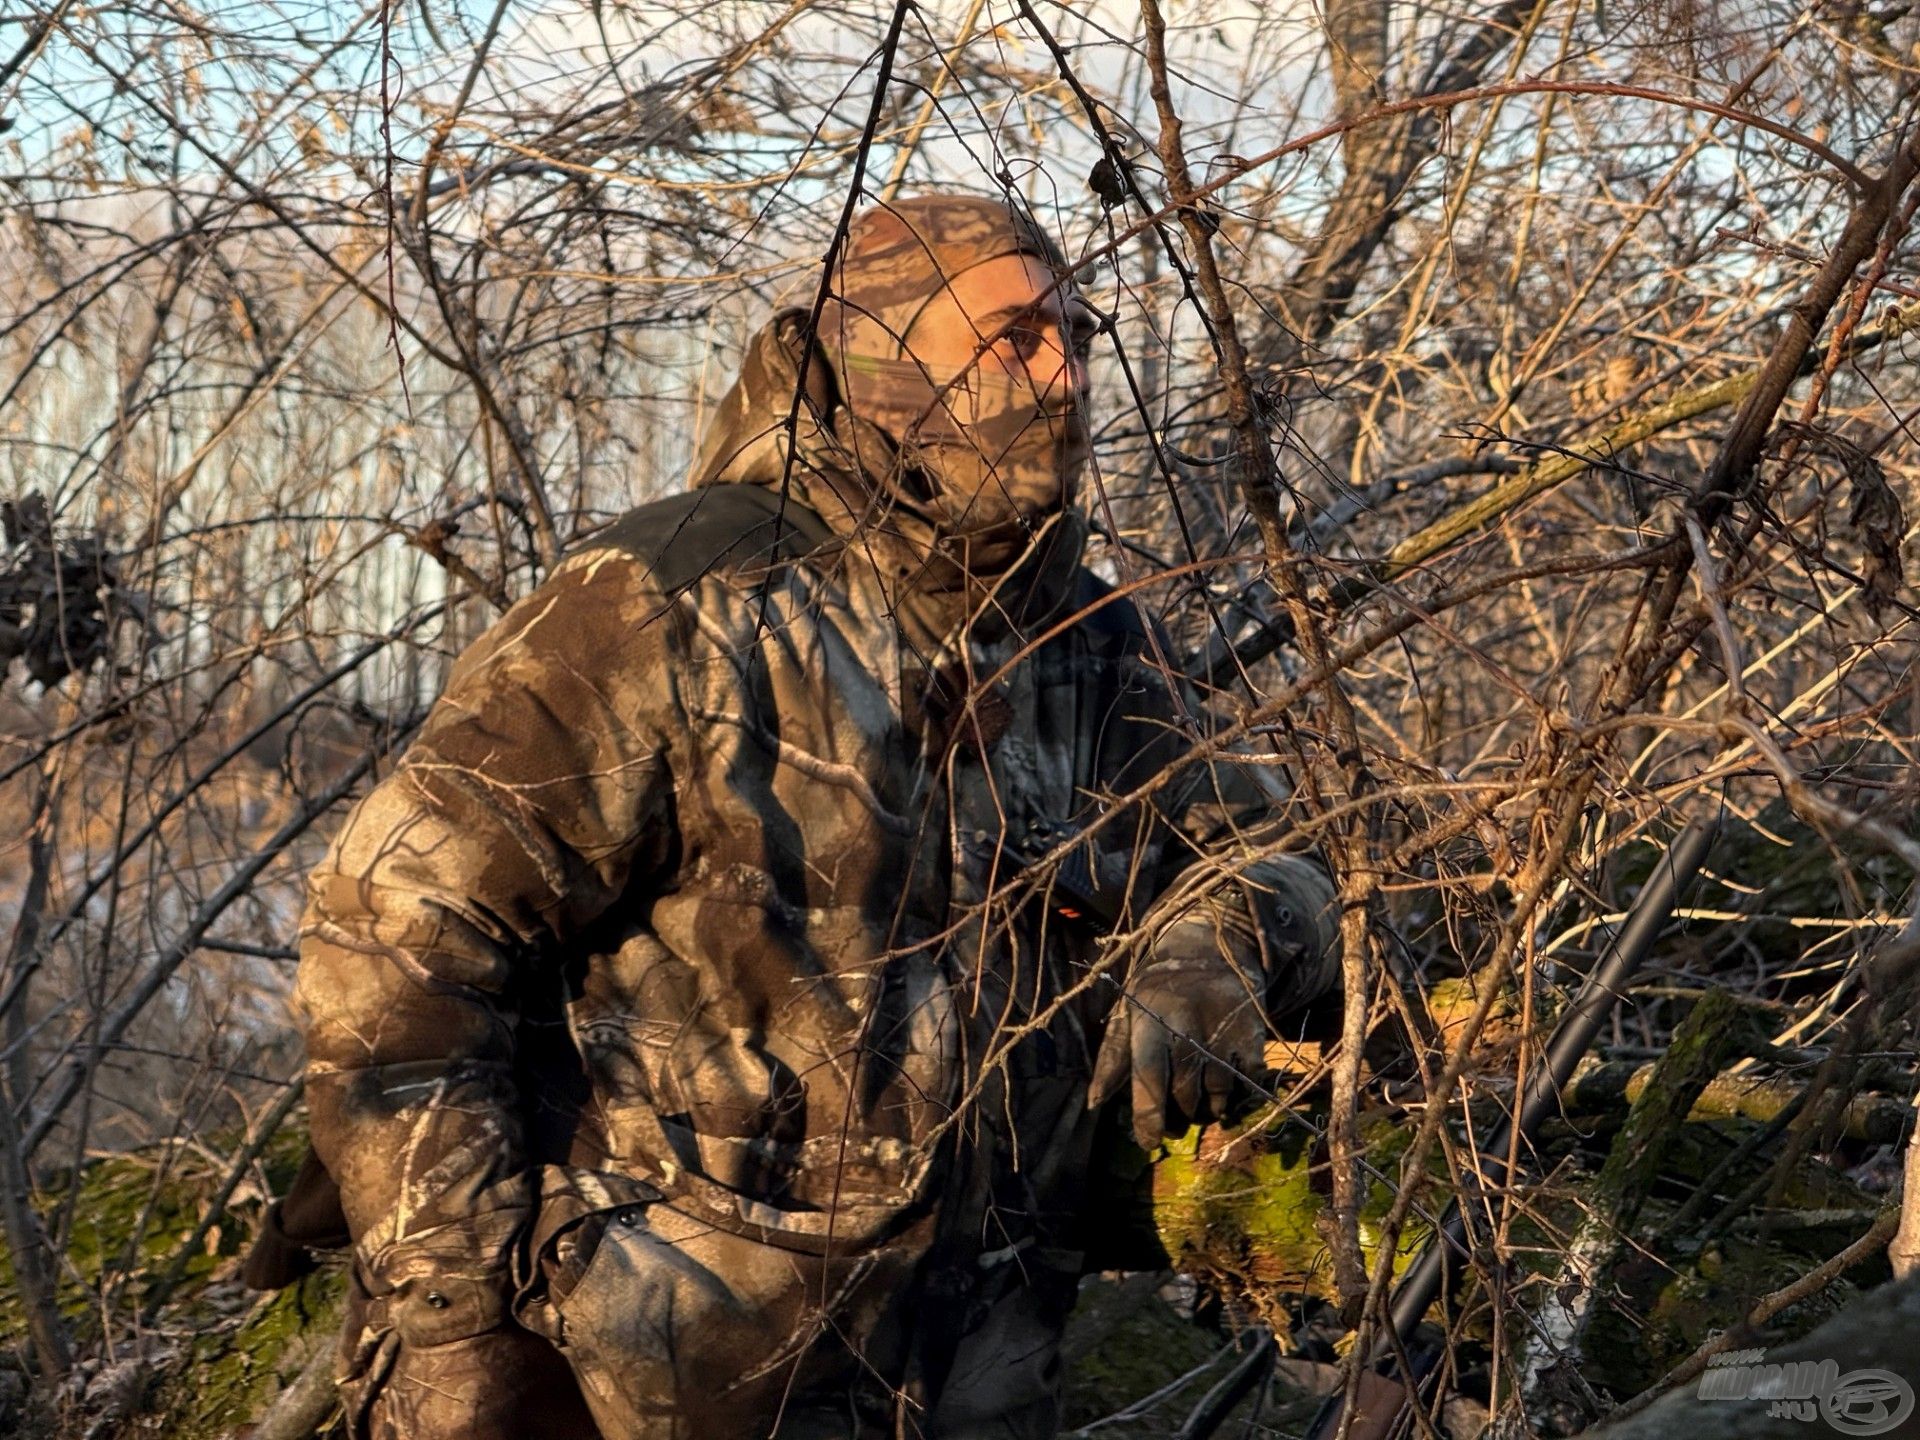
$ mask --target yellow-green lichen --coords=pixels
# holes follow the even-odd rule
[[[1162,1242],[1175,1265],[1246,1296],[1330,1295],[1330,1257],[1323,1230],[1329,1205],[1324,1159],[1315,1163],[1313,1133],[1296,1120],[1265,1121],[1233,1133],[1199,1128],[1169,1142],[1154,1168],[1155,1219]],[[1362,1252],[1369,1266],[1376,1261],[1383,1238],[1382,1225],[1394,1198],[1385,1178],[1396,1177],[1411,1137],[1411,1129],[1388,1116],[1365,1118],[1361,1128],[1369,1179],[1359,1225]],[[1429,1233],[1417,1220],[1402,1229],[1395,1255],[1395,1270],[1403,1268],[1420,1249]]]

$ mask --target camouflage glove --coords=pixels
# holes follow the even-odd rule
[[[249,1288],[268,1291],[284,1288],[318,1268],[315,1251],[345,1248],[351,1241],[337,1185],[309,1146],[300,1170],[285,1196],[269,1207],[258,1235],[243,1264],[242,1280]]]
[[[1198,1122],[1231,1120],[1253,1095],[1264,1070],[1264,1048],[1267,1035],[1264,976],[1243,974],[1220,950],[1210,924],[1194,920],[1171,927],[1131,981],[1108,1026],[1095,1069],[1088,1103],[1097,1107],[1116,1094],[1130,1080],[1133,1135],[1147,1151]]]
[[[1323,867],[1304,857],[1282,855],[1249,870],[1246,885],[1189,902],[1156,932],[1150,951],[1137,965],[1107,1027],[1090,1091],[1089,1104],[1098,1108],[1129,1083],[1133,1129],[1138,1144],[1148,1150],[1197,1123],[1231,1121],[1265,1091],[1265,1044],[1274,1032],[1269,1020],[1318,998],[1336,979],[1337,911],[1332,884]]]

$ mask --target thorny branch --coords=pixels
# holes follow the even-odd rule
[[[1328,667],[1328,645],[1280,512],[1279,476],[1268,431],[1270,416],[1263,414],[1251,384],[1247,355],[1214,252],[1214,222],[1197,207],[1167,66],[1165,25],[1156,0],[1142,0],[1151,93],[1160,122],[1159,151],[1173,203],[1190,246],[1198,288],[1206,306],[1224,394],[1225,421],[1232,433],[1240,485],[1262,537],[1268,572],[1292,621],[1294,638],[1309,665],[1326,676],[1319,689],[1329,717],[1334,747],[1330,765],[1319,757],[1307,757],[1306,793],[1316,804],[1356,796],[1367,784],[1362,748],[1351,707],[1338,675]],[[1371,991],[1366,911],[1376,884],[1364,828],[1349,823],[1327,838],[1339,889],[1343,1022],[1333,1077],[1333,1111],[1328,1134],[1332,1160],[1333,1211],[1329,1237],[1342,1298],[1356,1300],[1365,1287],[1359,1237],[1362,1184],[1358,1162],[1359,1076]]]

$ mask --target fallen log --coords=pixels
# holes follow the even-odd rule
[[[1601,1299],[1603,1283],[1617,1261],[1654,1184],[1670,1142],[1727,1060],[1749,1047],[1751,1027],[1742,1023],[1748,1008],[1726,991],[1714,990],[1705,995],[1676,1030],[1670,1048],[1652,1068],[1634,1096],[1629,1113],[1587,1195],[1586,1215],[1568,1246],[1562,1280],[1549,1291],[1519,1355],[1520,1385],[1527,1422],[1559,1434],[1571,1434],[1590,1413],[1590,1394],[1582,1382],[1587,1324]]]
[[[1787,1080],[1724,1072],[1705,1085],[1686,1117],[1689,1121],[1740,1120],[1766,1124],[1796,1102],[1800,1088]],[[1566,1094],[1566,1108],[1571,1114],[1592,1115],[1625,1109],[1639,1101],[1646,1092],[1658,1062],[1609,1061],[1589,1060],[1578,1068]],[[1860,1095],[1849,1101],[1842,1115],[1843,1132],[1848,1139],[1887,1144],[1899,1143],[1915,1116],[1912,1104],[1892,1097]]]
[[[1797,1283],[1756,1305],[1745,1326],[1719,1337],[1671,1377],[1677,1387],[1651,1404],[1622,1407],[1633,1413],[1584,1433],[1599,1440],[1799,1440],[1813,1434],[1881,1435],[1896,1440],[1916,1440],[1920,1427],[1914,1399],[1920,1382],[1920,1278],[1911,1277],[1874,1289],[1800,1339],[1776,1346],[1764,1345],[1760,1328],[1795,1299],[1830,1282],[1846,1264],[1877,1255],[1893,1234],[1895,1215],[1890,1211],[1851,1247]]]

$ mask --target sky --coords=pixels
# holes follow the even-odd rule
[[[233,38],[210,49],[190,30],[143,29],[116,8],[69,12],[67,25],[0,94],[0,112],[15,123],[8,138],[19,173],[35,173],[91,145],[106,179],[137,181],[141,169],[179,167],[178,144],[144,99],[156,96],[216,150],[266,117],[273,139],[235,158],[255,166],[284,166],[292,144],[366,153],[375,148],[379,113],[379,10],[350,0],[214,0],[198,9],[208,31]],[[454,140],[484,144],[487,129],[566,106],[590,105],[685,75],[778,27],[772,71],[783,81],[783,120],[798,135],[865,112],[874,54],[892,8],[885,0],[820,0],[796,12],[783,0],[727,0],[629,5],[508,3],[468,106],[475,117]],[[1197,0],[1171,6],[1170,45],[1191,144],[1203,151],[1211,138],[1257,150],[1284,136],[1302,100],[1313,110],[1313,13],[1306,3]],[[400,161],[416,160],[429,141],[434,118],[467,84],[470,64],[494,14],[490,0],[400,0],[388,31],[392,120]],[[942,85],[940,65],[957,57],[1004,79],[1009,103],[991,122],[1034,123],[1012,99],[1050,77],[1054,62],[1021,25],[1013,0],[925,0],[909,17],[896,66],[898,80]],[[1154,128],[1140,78],[1137,4],[1105,0],[1065,7],[1042,0],[1038,8],[1087,85],[1150,135]],[[927,174],[978,172],[980,126],[948,88],[932,124],[922,136]],[[776,149],[781,138],[764,117],[754,144]],[[0,54],[9,53],[24,30],[0,26]]]

